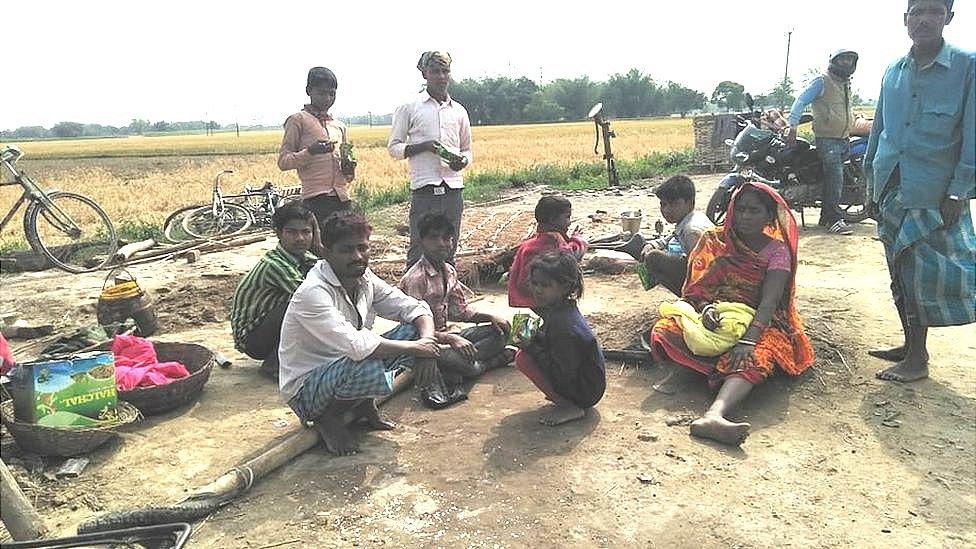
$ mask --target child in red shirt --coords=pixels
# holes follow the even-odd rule
[[[571,237],[567,234],[572,216],[572,203],[564,197],[553,195],[542,196],[535,208],[535,216],[538,226],[536,235],[524,241],[519,247],[509,271],[508,285],[509,305],[513,307],[523,307],[534,308],[536,303],[529,286],[529,265],[534,258],[547,251],[566,251],[572,253],[577,260],[581,259],[588,247],[587,243],[577,230]]]

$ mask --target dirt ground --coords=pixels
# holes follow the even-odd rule
[[[751,436],[739,450],[690,438],[686,423],[705,409],[711,397],[703,380],[694,380],[672,397],[655,393],[650,387],[659,374],[656,367],[609,362],[607,396],[581,421],[551,429],[536,422],[542,396],[514,368],[490,372],[474,384],[468,401],[444,411],[426,411],[411,392],[394,398],[383,410],[400,425],[396,431],[364,434],[360,455],[335,459],[321,449],[311,450],[257,483],[247,495],[195,525],[192,547],[346,547],[350,546],[591,547],[973,547],[976,540],[976,327],[934,329],[930,336],[932,378],[906,385],[876,381],[872,374],[885,364],[865,354],[868,347],[897,343],[900,331],[890,296],[881,246],[870,222],[857,226],[853,237],[833,237],[814,227],[801,231],[798,303],[817,351],[817,365],[800,378],[778,377],[756,390],[739,415],[754,426]],[[7,441],[2,450],[50,526],[70,535],[77,523],[99,512],[176,502],[298,424],[271,384],[257,374],[257,363],[234,351],[227,315],[235,281],[274,243],[270,240],[241,249],[203,256],[197,264],[151,263],[131,270],[157,299],[163,330],[157,339],[201,343],[234,359],[231,369],[216,370],[197,404],[140,422],[118,441],[90,455],[92,463],[78,479],[53,481],[40,474],[43,464],[22,455]],[[61,326],[94,321],[94,303],[104,276],[42,273],[3,278],[0,311]],[[653,320],[659,302],[673,298],[664,290],[641,291],[636,275],[592,275],[580,305],[606,347],[624,347]],[[577,218],[602,208],[613,215],[624,209],[643,208],[645,229],[659,217],[656,200],[641,188],[622,192],[582,192],[571,195]],[[406,217],[402,206],[383,213],[375,239],[385,255],[396,254],[404,242],[391,228]],[[471,211],[469,219],[507,219],[532,208],[539,194]],[[485,286],[476,307],[510,314],[502,288]],[[702,204],[718,181],[716,176],[696,177]],[[583,224],[589,234],[606,233],[613,225]],[[513,223],[519,231],[532,229],[521,215]]]

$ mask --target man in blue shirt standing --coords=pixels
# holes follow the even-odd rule
[[[822,191],[822,201],[819,225],[834,234],[850,235],[854,232],[843,220],[838,209],[843,185],[843,157],[848,152],[850,132],[853,126],[853,114],[851,108],[851,91],[850,78],[856,69],[858,54],[850,50],[839,50],[831,56],[827,71],[813,79],[792,105],[788,119],[790,126],[788,141],[791,145],[795,143],[797,128],[804,110],[811,104],[814,118],[813,125],[817,150],[823,164]]]
[[[928,377],[927,329],[931,326],[961,325],[976,322],[976,241],[969,203],[976,195],[974,102],[976,71],[974,55],[944,42],[942,29],[953,19],[952,0],[910,0],[903,20],[913,44],[909,54],[890,65],[884,76],[864,166],[868,181],[868,209],[876,213],[879,237],[884,246],[892,282],[891,287],[905,336],[904,346],[868,351],[870,355],[896,363],[876,374],[879,379],[906,382]]]

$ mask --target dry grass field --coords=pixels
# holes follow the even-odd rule
[[[271,181],[280,185],[298,185],[295,172],[281,172],[276,165],[276,154],[281,138],[281,131],[242,132],[239,138],[233,133],[219,133],[213,136],[193,135],[26,142],[18,144],[25,154],[19,165],[44,187],[80,192],[98,201],[117,224],[160,224],[170,212],[184,205],[208,201],[214,176],[223,169],[233,169],[236,173],[223,179],[224,192],[237,192],[245,185]],[[593,123],[574,123],[481,127],[473,128],[475,160],[468,173],[512,173],[539,165],[565,166],[601,161],[593,152],[594,130]],[[623,120],[612,123],[617,136],[613,144],[616,157],[629,160],[652,153],[686,149],[694,145],[690,119],[668,118],[647,120]],[[385,150],[389,127],[350,127],[349,138],[357,147],[359,166],[354,188],[361,185],[371,193],[407,185],[407,162],[393,160]],[[0,236],[0,246],[22,238],[19,220],[15,220]],[[0,206],[10,207],[19,189],[7,186],[0,191]]]

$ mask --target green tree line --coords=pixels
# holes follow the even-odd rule
[[[709,103],[718,110],[738,111],[745,108],[745,87],[734,81],[721,81],[709,96],[674,81],[659,82],[636,68],[623,73],[612,74],[606,81],[594,81],[585,76],[558,79],[541,85],[526,77],[515,78],[499,76],[476,79],[468,78],[452,83],[450,94],[467,108],[473,125],[485,125],[582,120],[595,103],[602,102],[607,117],[630,118],[677,114],[682,116],[705,109]],[[0,132],[0,139],[28,139],[139,135],[152,132],[182,132],[236,128],[233,123],[223,127],[213,121],[168,122],[133,119],[128,126],[118,127],[72,122],[60,122],[49,129],[39,126],[29,126]],[[795,90],[792,79],[786,78],[766,93],[753,93],[756,107],[788,107],[793,103]],[[392,114],[382,113],[342,117],[347,124],[389,125]],[[853,104],[862,104],[861,98],[855,95]]]
[[[692,111],[704,108],[707,99],[704,94],[676,82],[659,83],[636,68],[627,72],[615,74],[603,82],[591,80],[585,76],[569,79],[558,79],[540,86],[529,78],[489,77],[481,79],[466,79],[453,83],[450,89],[451,95],[466,107],[474,125],[506,124],[528,122],[545,122],[583,119],[595,102],[604,102],[604,112],[613,117],[637,117],[673,114],[685,115]]]
[[[121,127],[97,124],[88,124],[68,121],[60,122],[49,128],[38,126],[24,126],[12,130],[0,131],[0,139],[36,139],[59,138],[102,137],[138,135],[154,132],[186,132],[225,129],[234,129],[234,123],[224,127],[213,121],[201,121],[171,122],[163,121],[151,122],[141,119],[133,119],[129,125]]]

